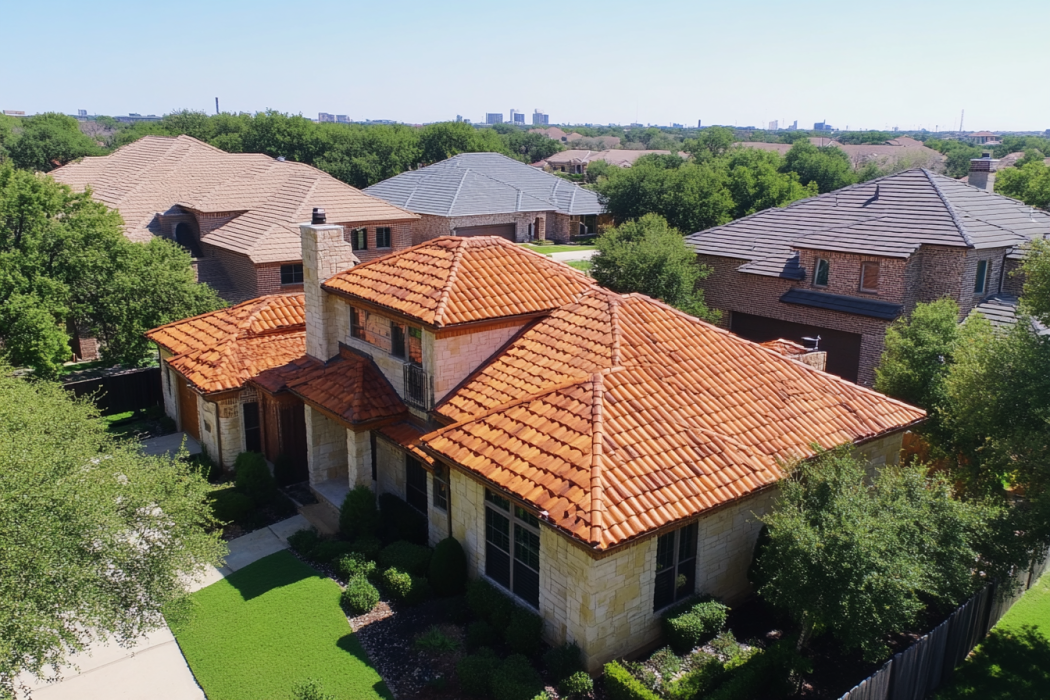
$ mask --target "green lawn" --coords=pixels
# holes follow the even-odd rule
[[[547,254],[565,252],[577,252],[590,250],[594,250],[597,246],[589,245],[553,245],[539,246],[531,244],[523,243],[522,246],[530,250],[543,254]]]
[[[589,273],[593,265],[592,261],[588,260],[580,260],[578,261],[570,261],[566,263],[568,265],[579,270]]]
[[[339,604],[340,587],[285,551],[267,557],[191,595],[189,612],[168,622],[192,670],[209,700],[291,700],[293,685],[308,678],[319,680],[324,690],[339,700],[393,698],[377,672],[370,665],[367,655],[353,634]]]
[[[1050,575],[1044,575],[1001,620],[968,660],[958,669],[947,686],[938,693],[937,700],[957,700],[977,698],[981,700],[1019,700],[1023,698],[1050,698]]]

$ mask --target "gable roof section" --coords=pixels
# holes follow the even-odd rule
[[[498,237],[462,237],[446,236],[356,266],[336,275],[323,284],[324,289],[358,298],[407,315],[433,327],[440,327],[548,311],[571,301],[583,289],[593,285],[593,281],[578,271]]]
[[[419,217],[364,193],[309,165],[277,160],[262,154],[230,154],[187,136],[146,136],[106,156],[87,158],[52,171],[51,177],[78,190],[91,186],[94,198],[120,211],[125,223],[125,234],[134,241],[147,242],[155,233],[155,214],[171,212],[175,206],[201,213],[233,214],[233,218],[203,236],[203,242],[246,255],[256,264],[299,260],[301,256],[298,223],[309,220],[312,206],[324,206],[329,221],[338,223],[411,221]]]
[[[925,416],[921,410],[819,371],[639,295],[622,296],[595,287],[527,330],[435,408],[455,423],[423,437],[424,450],[457,463],[548,513],[552,524],[591,547],[602,550],[765,488],[783,476],[777,460],[813,456],[812,443],[828,446],[866,440],[907,427]]]
[[[796,248],[809,248],[890,257],[908,257],[922,244],[977,249],[1018,246],[1035,236],[1050,234],[1050,214],[1034,211],[1018,201],[969,186],[923,169],[912,169],[793,203],[786,207],[768,209],[730,223],[686,236],[687,244],[698,253],[744,260],[739,272],[798,279]]]
[[[365,193],[382,199],[394,205],[417,213],[447,217],[526,212],[556,211],[563,214],[576,215],[599,214],[603,210],[596,193],[503,155],[495,153],[464,153],[418,170],[402,173],[365,189]]]

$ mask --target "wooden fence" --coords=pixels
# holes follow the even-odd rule
[[[906,650],[895,655],[871,676],[843,696],[840,700],[923,700],[943,684],[1001,618],[1039,578],[1050,564],[1050,551],[1028,569],[1019,572],[1014,576],[1015,590],[1010,596],[997,596],[997,584],[989,584],[953,612],[951,616]]]
[[[64,388],[78,398],[88,396],[98,408],[102,415],[111,415],[160,405],[163,400],[160,367],[127,370],[64,384]]]

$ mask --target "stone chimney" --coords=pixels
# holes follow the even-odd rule
[[[991,152],[983,152],[981,158],[977,159],[971,159],[970,169],[968,179],[969,184],[983,190],[991,192],[994,191],[994,184],[999,160],[991,158]]]
[[[348,333],[349,317],[342,302],[321,289],[321,284],[334,275],[360,262],[353,252],[351,244],[343,240],[343,226],[327,224],[324,209],[314,208],[311,224],[300,224],[305,304],[306,330],[306,353],[319,361],[326,361],[338,354],[338,343]]]

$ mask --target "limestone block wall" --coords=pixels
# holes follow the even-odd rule
[[[779,490],[772,488],[744,499],[737,503],[720,509],[698,520],[698,551],[696,573],[696,589],[699,593],[712,595],[731,605],[738,603],[752,591],[747,576],[747,570],[751,563],[757,539],[762,527],[758,517],[768,513]]]
[[[352,266],[356,259],[350,245],[343,240],[343,227],[334,225],[300,225],[304,273],[304,293],[306,324],[306,354],[325,362],[338,352],[337,340],[341,337],[339,311],[345,311],[345,304],[338,304],[332,296],[321,289],[320,284],[335,274]],[[342,324],[349,324],[348,317],[342,320]]]
[[[855,454],[875,467],[886,465],[894,465],[899,463],[904,431],[899,431],[860,445],[855,450]]]
[[[440,541],[448,536],[449,532],[449,515],[448,511],[440,509],[434,505],[434,498],[435,482],[433,473],[428,472],[427,476],[428,516],[428,537],[430,545],[434,546]]]
[[[458,471],[453,470],[450,475],[450,493],[452,512],[452,534],[464,548],[468,563],[468,574],[470,578],[477,578],[484,570],[484,550],[485,544],[484,521],[484,488],[481,484]],[[541,538],[541,567],[544,557]],[[541,570],[541,590],[543,585],[543,575]]]
[[[243,412],[241,408],[243,391],[236,396],[224,398],[217,402],[217,422],[220,433],[221,452],[220,461],[225,468],[232,469],[237,457],[244,449]],[[251,400],[257,400],[253,388]]]
[[[376,490],[377,496],[385,493],[389,493],[403,499],[405,498],[405,479],[404,452],[400,447],[383,438],[379,438],[376,442],[377,458],[377,473]]]
[[[159,347],[160,365],[162,376],[162,388],[163,404],[166,415],[173,420],[178,421],[177,394],[177,385],[178,377],[168,365],[168,362],[173,356],[171,352]]]
[[[337,478],[348,479],[347,444],[346,429],[335,421],[330,419],[310,406],[305,405],[305,415],[308,469],[309,471],[309,483],[314,484]]]
[[[218,443],[218,408],[216,404],[206,400],[197,395],[199,431],[201,446],[213,460],[220,461]]]
[[[371,467],[372,452],[370,435],[370,431],[361,431],[345,430],[346,438],[348,485],[350,489],[362,485],[372,488]]]
[[[432,378],[435,401],[439,401],[470,374],[478,368],[517,333],[525,325],[520,320],[510,323],[471,332],[471,329],[446,331],[441,331],[433,340],[433,351],[426,354],[426,344],[424,344],[424,362]]]

